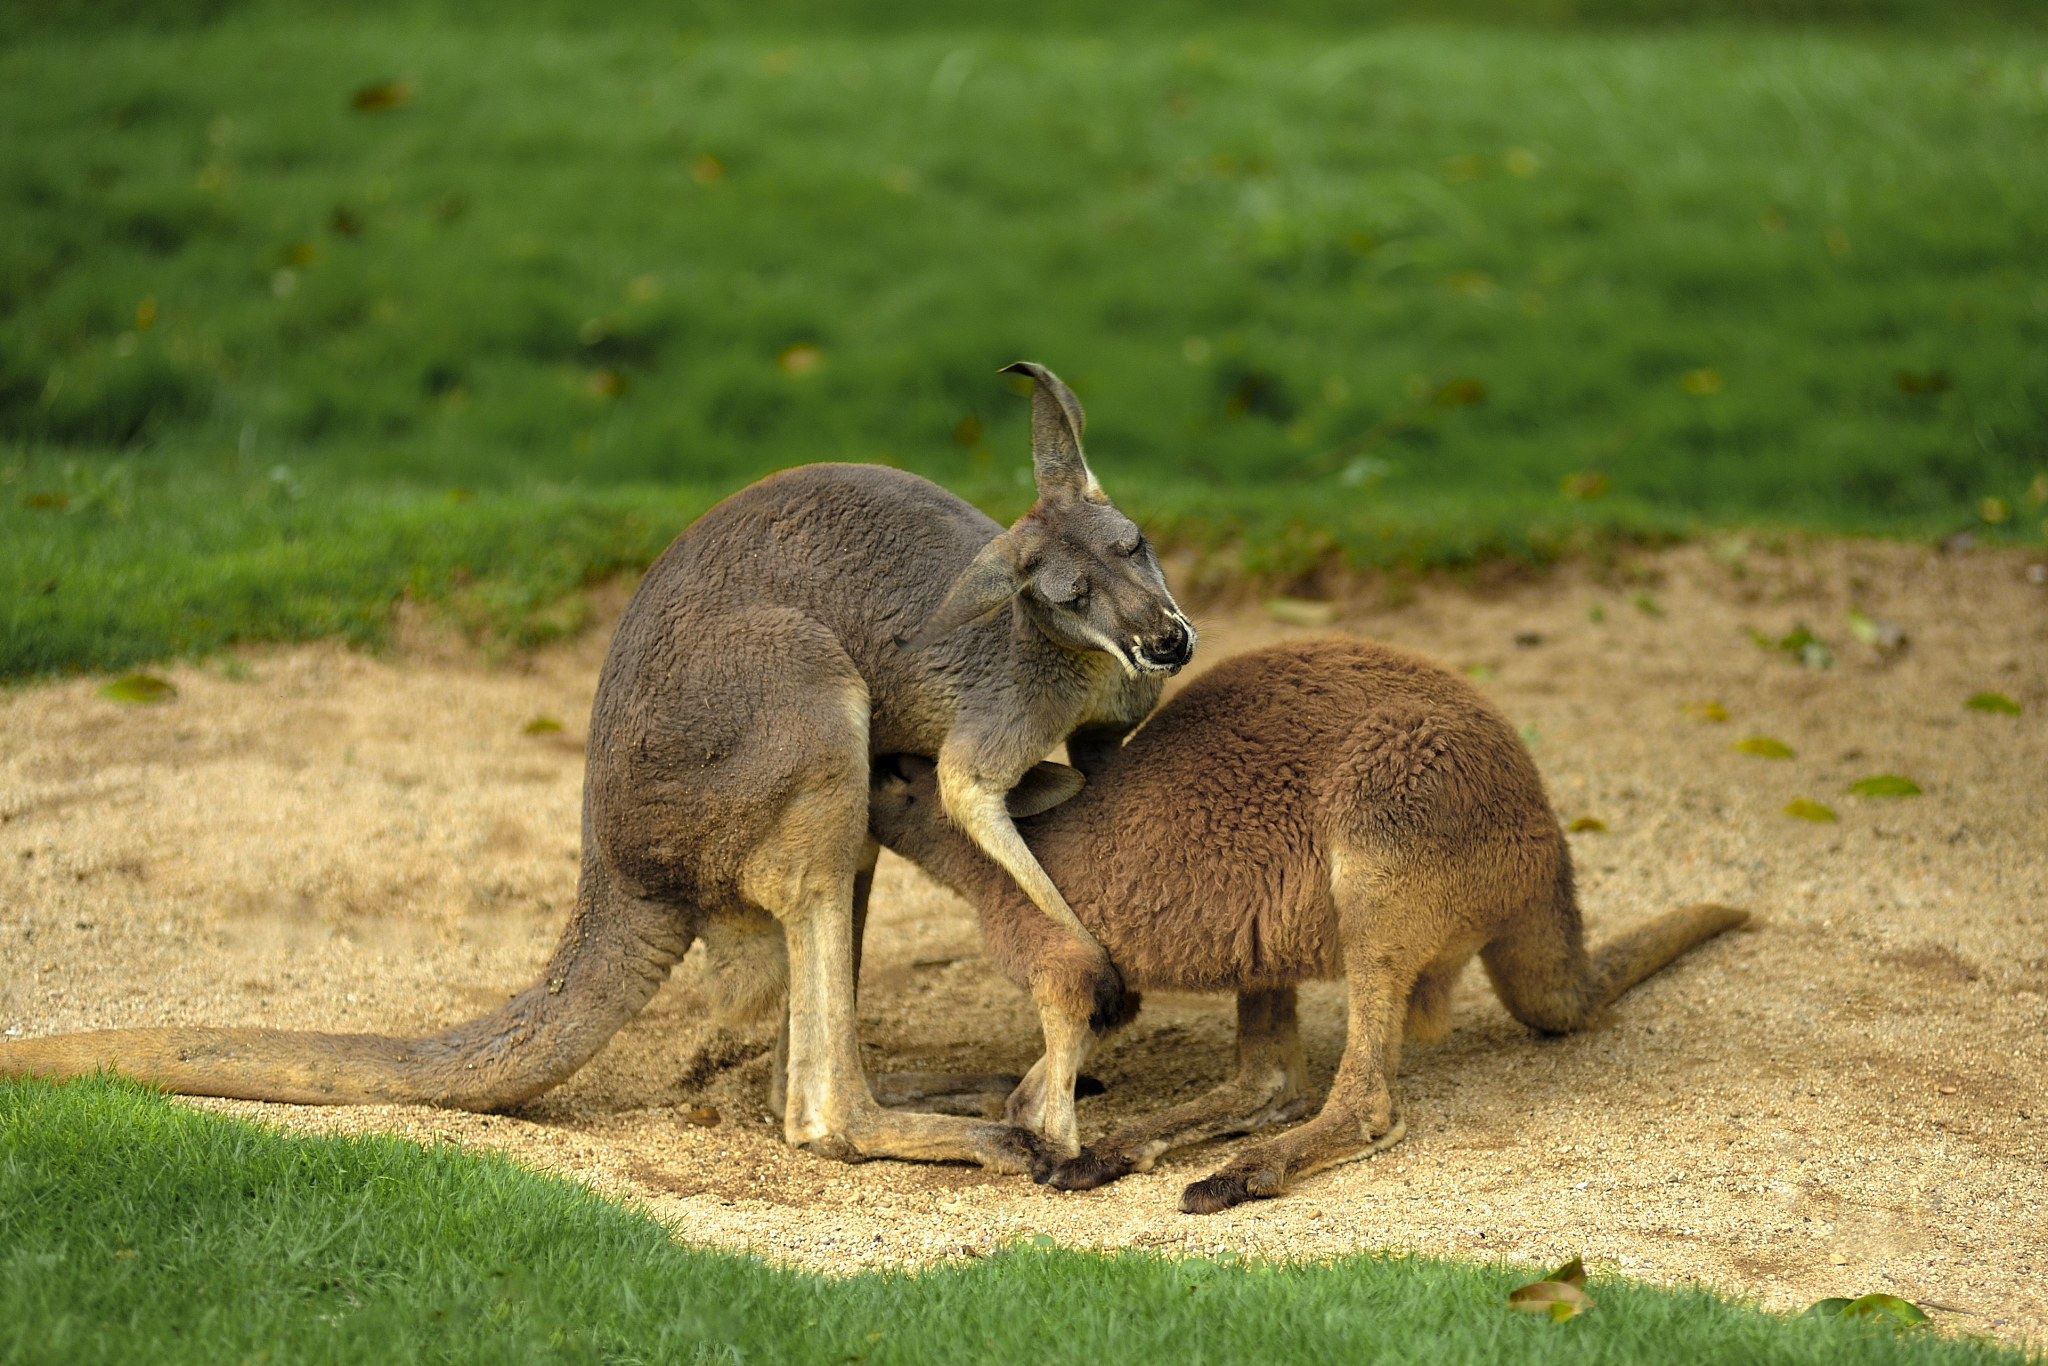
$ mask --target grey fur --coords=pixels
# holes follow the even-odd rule
[[[1081,406],[1048,370],[1031,365],[1040,500],[1008,532],[957,497],[918,477],[877,466],[813,465],[774,475],[727,498],[676,539],[648,571],[621,620],[603,667],[589,729],[580,881],[574,916],[540,980],[503,1008],[426,1040],[205,1029],[113,1031],[0,1044],[0,1074],[70,1074],[106,1065],[186,1092],[308,1102],[413,1101],[467,1109],[501,1109],[555,1085],[584,1063],[648,998],[699,936],[718,952],[729,1005],[759,1005],[789,986],[785,1137],[833,1155],[970,1159],[1013,1170],[1029,1163],[1030,1145],[1005,1126],[879,1108],[860,1069],[852,990],[875,848],[866,835],[870,758],[901,751],[936,759],[953,816],[1097,966],[1096,996],[1116,999],[1115,973],[1016,836],[1005,794],[1063,739],[1084,769],[1104,761],[1156,703],[1165,677],[1191,657],[1196,639],[1136,527],[1102,497],[1080,454]],[[1072,790],[1055,778],[1038,803]],[[964,591],[973,611],[948,615]]]

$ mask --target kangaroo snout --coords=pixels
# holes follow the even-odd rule
[[[1168,617],[1159,628],[1139,640],[1131,657],[1139,672],[1175,674],[1192,660],[1197,643],[1197,634],[1192,624],[1177,614]]]

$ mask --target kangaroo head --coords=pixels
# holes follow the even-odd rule
[[[885,755],[874,761],[870,776],[870,834],[888,849],[929,863],[943,844],[956,844],[971,851],[972,845],[965,834],[955,829],[941,802],[935,762],[919,755]],[[1035,764],[1005,797],[1010,817],[1020,820],[1042,813],[1078,794],[1086,782],[1078,769],[1048,761]]]
[[[990,542],[958,577],[934,615],[905,645],[918,650],[1017,599],[1041,633],[1067,649],[1110,653],[1132,674],[1175,673],[1193,657],[1197,633],[1171,596],[1153,549],[1135,523],[1113,506],[1087,466],[1080,442],[1086,418],[1079,401],[1052,372],[1031,362],[1018,362],[1005,370],[1034,378],[1032,434],[1038,501],[1017,524]]]

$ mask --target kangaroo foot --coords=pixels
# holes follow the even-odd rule
[[[1274,1198],[1286,1193],[1290,1176],[1299,1176],[1344,1162],[1360,1159],[1394,1146],[1405,1136],[1405,1120],[1396,1117],[1386,1132],[1368,1141],[1335,1149],[1305,1140],[1314,1138],[1301,1130],[1259,1147],[1210,1177],[1186,1187],[1180,1204],[1183,1212],[1194,1214],[1215,1213],[1252,1199]]]
[[[996,1172],[1029,1174],[1036,1183],[1043,1184],[1062,1156],[1040,1136],[1029,1129],[1006,1125],[990,1125],[991,1132],[981,1142],[977,1158],[985,1169]]]
[[[1073,1191],[1091,1190],[1115,1181],[1135,1170],[1136,1162],[1122,1151],[1113,1149],[1100,1151],[1084,1149],[1077,1157],[1065,1160],[1052,1169],[1044,1183],[1055,1189]]]
[[[1237,1165],[1190,1185],[1184,1190],[1180,1204],[1182,1212],[1193,1214],[1216,1213],[1253,1199],[1273,1198],[1285,1193],[1287,1181],[1287,1168],[1284,1162]]]
[[[856,1164],[866,1161],[866,1156],[852,1143],[840,1135],[828,1135],[799,1145],[801,1150],[818,1157],[849,1164]]]
[[[1185,1188],[1180,1203],[1181,1212],[1193,1214],[1213,1214],[1243,1203],[1252,1197],[1243,1174],[1226,1171],[1194,1183]]]

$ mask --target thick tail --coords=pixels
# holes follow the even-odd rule
[[[670,909],[601,893],[605,879],[587,866],[576,913],[538,980],[497,1010],[434,1035],[412,1038],[240,1028],[177,1027],[89,1032],[0,1044],[0,1076],[68,1077],[109,1069],[177,1093],[306,1104],[411,1103],[474,1111],[501,1110],[555,1086],[589,1060],[653,995],[692,940],[690,928]]]
[[[1595,1005],[1607,1005],[1691,948],[1749,920],[1747,911],[1711,903],[1700,903],[1667,912],[1603,944],[1593,957],[1592,976],[1596,991]]]
[[[1497,994],[1510,1013],[1528,1026],[1552,1034],[1580,1029],[1592,1014],[1696,945],[1748,920],[1749,912],[1705,902],[1664,913],[1602,945],[1589,959],[1582,945],[1577,910],[1566,889],[1560,897],[1558,913],[1521,922],[1482,949],[1481,957]]]

